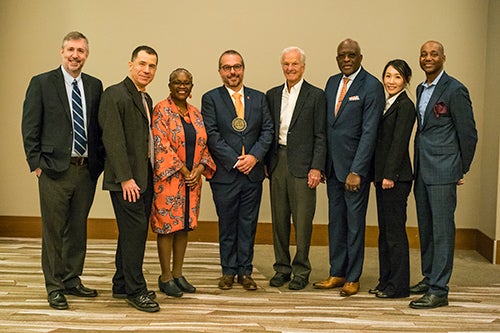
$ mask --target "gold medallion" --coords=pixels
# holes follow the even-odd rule
[[[247,128],[247,124],[245,120],[241,118],[237,117],[232,120],[232,128],[236,131],[238,132],[242,132]]]

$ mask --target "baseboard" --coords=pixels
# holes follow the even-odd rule
[[[0,237],[41,237],[41,217],[11,216],[0,216]],[[494,260],[494,247],[495,241],[476,229],[457,229],[456,234],[456,249],[475,250],[491,262]],[[116,223],[114,219],[110,219],[90,218],[88,222],[88,238],[97,239],[116,239],[117,235]],[[218,223],[214,221],[200,221],[197,229],[190,233],[190,240],[198,242],[218,242]],[[328,226],[321,224],[315,224],[313,228],[312,240],[311,244],[315,246],[324,246],[328,245]],[[258,223],[256,238],[255,242],[258,244],[272,244],[272,228],[270,223]],[[367,226],[365,236],[365,245],[368,247],[377,247],[378,229],[376,226]],[[419,243],[418,228],[414,227],[407,227],[407,232],[410,248],[419,248]],[[500,256],[500,250],[497,245],[496,263],[499,264]],[[149,240],[156,240],[155,234],[150,231],[148,237]],[[291,243],[293,244],[294,235],[292,227]]]

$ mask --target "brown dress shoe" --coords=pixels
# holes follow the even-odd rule
[[[358,283],[360,282],[346,282],[343,286],[340,292],[340,296],[345,297],[353,295],[358,293],[360,284]]]
[[[218,285],[219,288],[223,290],[228,290],[232,288],[234,281],[234,275],[223,275],[220,279]]]
[[[331,276],[325,280],[320,281],[313,283],[313,287],[319,289],[329,289],[343,286],[345,282],[345,278],[343,277],[335,277]]]
[[[246,291],[247,290],[256,290],[257,288],[257,286],[255,282],[250,275],[244,275],[242,276],[238,276],[238,283],[240,283]]]

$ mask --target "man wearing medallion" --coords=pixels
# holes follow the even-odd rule
[[[221,290],[231,289],[236,275],[240,284],[247,290],[254,290],[258,288],[251,276],[253,268],[254,241],[262,192],[262,182],[265,176],[263,161],[272,141],[273,127],[265,95],[259,91],[243,86],[245,65],[242,57],[236,50],[226,50],[219,58],[218,71],[224,85],[205,93],[202,98],[202,112],[208,136],[208,148],[218,168],[210,182],[219,221],[220,258],[223,274],[218,285]]]

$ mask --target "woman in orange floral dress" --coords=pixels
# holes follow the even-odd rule
[[[155,164],[154,171],[154,198],[150,221],[153,232],[157,233],[157,243],[159,259],[161,267],[161,275],[158,280],[159,290],[170,296],[179,297],[185,292],[195,292],[196,288],[187,281],[182,274],[182,270],[188,239],[188,232],[196,228],[199,212],[202,181],[201,174],[210,179],[215,171],[216,167],[206,145],[207,137],[201,113],[197,108],[189,104],[186,100],[190,96],[193,85],[191,73],[185,69],[179,68],[172,72],[169,79],[170,94],[168,98],[160,102],[155,106],[152,118],[152,130],[154,145]]]

